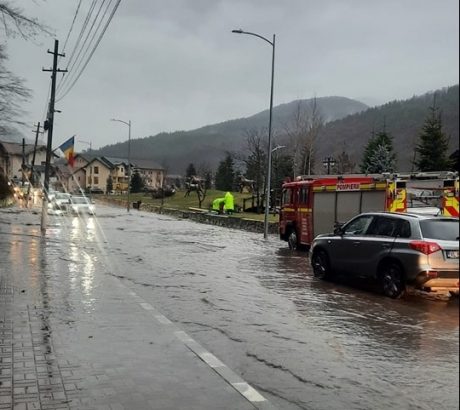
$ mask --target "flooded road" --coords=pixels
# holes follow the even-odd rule
[[[231,368],[281,409],[457,409],[459,401],[459,298],[448,301],[431,300],[415,295],[399,300],[387,299],[372,290],[372,286],[361,288],[349,283],[322,282],[314,278],[305,253],[291,253],[275,235],[265,242],[262,235],[178,220],[166,216],[99,206],[97,217],[83,220],[70,217],[56,217],[51,220],[48,235],[52,240],[68,240],[78,244],[75,255],[69,255],[68,265],[85,248],[85,255],[99,255],[88,258],[89,282],[96,273],[117,277]]]

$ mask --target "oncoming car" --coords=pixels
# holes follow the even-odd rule
[[[70,206],[70,210],[72,214],[77,215],[84,214],[95,215],[95,207],[87,197],[81,196],[72,196],[71,199]]]
[[[67,210],[70,203],[71,195],[71,194],[63,192],[59,192],[55,193],[54,197],[51,202],[52,204],[56,205],[57,208],[62,210],[65,211]]]
[[[404,294],[407,284],[426,291],[443,291],[458,295],[459,289],[459,222],[457,218],[412,214],[376,212],[360,214],[342,226],[338,226],[333,233],[320,235],[315,238],[310,249],[310,259],[315,277],[323,278],[330,277],[337,273],[376,279],[380,284],[383,292],[386,296],[397,298]]]

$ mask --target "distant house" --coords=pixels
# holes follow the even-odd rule
[[[114,169],[114,165],[104,157],[96,157],[89,162],[85,167],[86,177],[86,188],[91,190],[95,189],[105,191],[106,193],[107,181],[110,175],[111,176]]]
[[[103,157],[106,162],[112,166],[111,173],[110,175],[112,179],[113,190],[121,192],[127,191],[128,185],[128,162],[126,159],[111,157]],[[132,163],[130,167],[133,167]]]
[[[70,178],[68,182],[68,192],[78,192],[85,191],[87,186],[86,173],[86,167],[93,158],[94,157],[84,154],[76,154],[74,158],[74,162],[73,171]]]
[[[153,161],[149,160],[135,160],[133,166],[133,172],[137,171],[140,175],[144,183],[147,188],[156,189],[162,187],[165,177],[164,168],[159,165]]]
[[[12,178],[22,179],[22,165],[24,164],[26,169],[32,162],[34,150],[34,144],[24,144],[20,143],[4,142],[0,141],[0,173],[2,173],[8,177],[8,179],[14,179]],[[35,156],[35,166],[44,165],[46,160],[46,151],[47,149],[45,145],[37,145]]]
[[[65,160],[61,159],[56,161],[57,179],[56,188],[68,192],[78,192],[88,190],[98,190],[107,191],[107,183],[110,176],[112,180],[113,191],[123,192],[127,191],[128,185],[128,161],[123,158],[107,157],[103,156],[97,157],[91,157],[85,154],[75,154],[74,166],[70,167]],[[158,188],[162,186],[164,181],[164,169],[153,161],[147,160],[135,160],[135,162],[131,161],[131,169],[132,173],[139,172],[147,188]]]
[[[165,177],[165,185],[174,186],[177,188],[183,188],[185,185],[185,178],[183,175],[177,174],[167,174]]]

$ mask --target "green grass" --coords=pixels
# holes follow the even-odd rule
[[[184,210],[189,210],[189,208],[199,208],[199,203],[196,192],[192,192],[188,197],[185,197],[185,191],[180,190],[170,197],[164,198],[163,206],[169,208]],[[130,202],[142,201],[145,204],[152,204],[157,206],[161,206],[161,199],[153,199],[150,194],[140,193],[130,193]],[[224,197],[226,191],[212,190],[208,190],[202,205],[202,210],[209,210],[214,199]],[[239,212],[232,215],[236,217],[246,218],[263,221],[264,219],[264,214],[251,213],[247,212]],[[232,192],[234,199],[234,203],[242,208],[243,206],[243,199],[247,198],[251,198],[251,194],[246,193]],[[110,195],[108,198],[124,200],[126,201],[128,195]],[[269,222],[278,222],[278,215],[269,215]],[[246,202],[249,207],[251,202]]]

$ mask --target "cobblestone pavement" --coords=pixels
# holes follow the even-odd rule
[[[152,304],[146,302],[113,275],[103,256],[105,243],[90,227],[96,221],[74,218],[71,227],[65,228],[58,222],[50,221],[45,240],[41,235],[38,213],[16,209],[0,210],[0,409],[30,410],[87,409],[113,410],[130,409],[269,409],[273,406],[254,389],[159,312]]]

